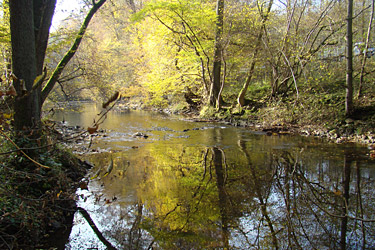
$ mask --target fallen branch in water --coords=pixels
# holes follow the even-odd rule
[[[82,207],[78,207],[78,210],[86,220],[95,233],[99,239],[107,248],[108,249],[112,250],[116,250],[116,248],[107,240],[106,240],[102,234],[96,226],[88,212],[83,208]]]

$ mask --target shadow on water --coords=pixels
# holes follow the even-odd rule
[[[295,136],[269,136],[239,128],[228,127],[216,124],[191,123],[150,113],[132,111],[125,113],[114,113],[109,116],[103,127],[109,131],[109,137],[97,138],[96,147],[107,147],[115,151],[84,156],[95,165],[87,178],[89,182],[87,188],[77,190],[77,205],[82,208],[75,214],[74,224],[65,249],[361,249],[370,249],[375,247],[374,207],[375,201],[374,189],[375,165],[367,155],[367,149],[352,145],[335,145],[313,139]],[[150,136],[146,139],[130,136],[138,131]],[[69,113],[64,116],[69,122]]]

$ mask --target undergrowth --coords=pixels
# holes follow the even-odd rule
[[[358,135],[372,132],[375,125],[375,96],[373,87],[369,85],[360,98],[355,95],[354,101],[355,109],[354,115],[348,119],[345,114],[345,81],[335,81],[337,82],[326,83],[306,84],[305,86],[301,86],[301,90],[298,94],[294,93],[289,93],[275,97],[266,96],[265,91],[270,91],[270,89],[262,85],[252,85],[248,90],[246,98],[246,105],[243,107],[239,107],[236,102],[236,96],[228,96],[224,97],[225,101],[232,104],[226,106],[218,112],[214,108],[205,107],[201,112],[201,117],[232,121],[235,120],[242,120],[253,124],[255,123],[265,127],[281,126],[286,127],[305,127],[312,126],[328,131],[337,130],[339,134],[356,134]]]
[[[24,149],[39,165],[36,164],[25,157],[21,150],[15,148],[3,135],[0,139],[3,146],[0,157],[0,249],[35,249],[41,243],[42,239],[47,237],[50,232],[60,227],[66,222],[65,219],[74,212],[75,203],[72,195],[75,189],[75,183],[83,176],[86,171],[78,159],[71,154],[60,149],[55,145],[45,148],[39,148],[36,153],[31,149]]]

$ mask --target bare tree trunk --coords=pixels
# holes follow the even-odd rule
[[[54,13],[56,4],[56,0],[51,0],[47,1],[43,0],[34,0],[34,14],[35,36],[36,51],[37,67],[37,75],[42,75],[45,56],[48,43],[49,34],[49,30],[51,26],[52,20]]]
[[[49,34],[49,30],[51,26],[54,13],[56,5],[56,0],[47,0],[49,1],[41,0],[33,0],[33,17],[34,21],[35,43],[35,47],[36,65],[37,75],[42,75],[45,57],[48,44]],[[40,82],[39,86],[33,89],[33,93],[37,107],[39,107],[39,113],[41,114],[42,105],[41,98],[41,88],[42,82]]]
[[[224,10],[224,0],[217,0],[217,11],[216,9],[217,15],[216,26],[215,49],[214,53],[213,74],[213,79],[211,85],[209,99],[210,105],[214,107],[218,104],[217,103],[221,104],[221,97],[219,96],[221,85],[221,77],[222,43],[223,24]]]
[[[14,106],[15,112],[15,121],[16,129],[22,129],[25,127],[36,127],[40,124],[41,112],[40,88],[33,88],[34,81],[37,75],[42,74],[45,55],[48,42],[49,31],[56,3],[56,0],[45,1],[39,0],[29,1],[10,1],[11,17],[12,54],[13,64],[13,71],[17,78],[15,85],[18,95],[17,99]]]
[[[10,18],[11,34],[12,54],[13,72],[18,79],[14,83],[17,93],[17,97],[14,106],[15,116],[14,114],[15,124],[15,128],[19,130],[26,128],[36,127],[40,124],[42,104],[52,89],[66,65],[73,56],[79,45],[85,32],[90,20],[98,9],[103,5],[106,0],[101,0],[97,2],[93,1],[93,6],[89,12],[72,47],[60,62],[50,78],[42,93],[40,88],[41,82],[33,86],[35,80],[38,75],[42,74],[45,55],[48,42],[49,30],[54,12],[56,0],[18,0],[16,1],[10,1]]]
[[[353,34],[352,30],[353,10],[353,0],[348,0],[348,4],[347,11],[348,14],[347,19],[347,60],[346,81],[346,92],[345,111],[347,116],[351,116],[352,115],[354,110],[353,101]]]
[[[367,52],[369,45],[370,37],[372,28],[372,24],[374,17],[374,0],[373,0],[371,6],[371,13],[368,26],[367,35],[365,43],[365,46],[363,58],[361,67],[360,80],[358,90],[358,98],[362,96],[362,91],[364,79],[365,69],[367,57]]]

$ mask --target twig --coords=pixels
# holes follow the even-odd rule
[[[0,130],[0,133],[9,141],[21,152],[24,156],[38,166],[46,169],[50,169],[50,167],[44,165],[37,162],[30,157],[21,149],[20,148],[14,141],[7,136],[4,132]]]
[[[8,244],[4,238],[0,235],[0,237],[1,239],[8,248],[9,249],[13,249],[13,247]],[[15,238],[14,235],[13,238]]]
[[[96,122],[94,120],[93,127],[101,125],[105,120],[106,116],[110,110],[112,110],[117,103],[121,100],[121,96],[118,96],[118,97],[115,102],[114,102],[110,108],[104,110],[106,111],[104,113],[103,111],[99,113],[100,117],[99,118]]]

